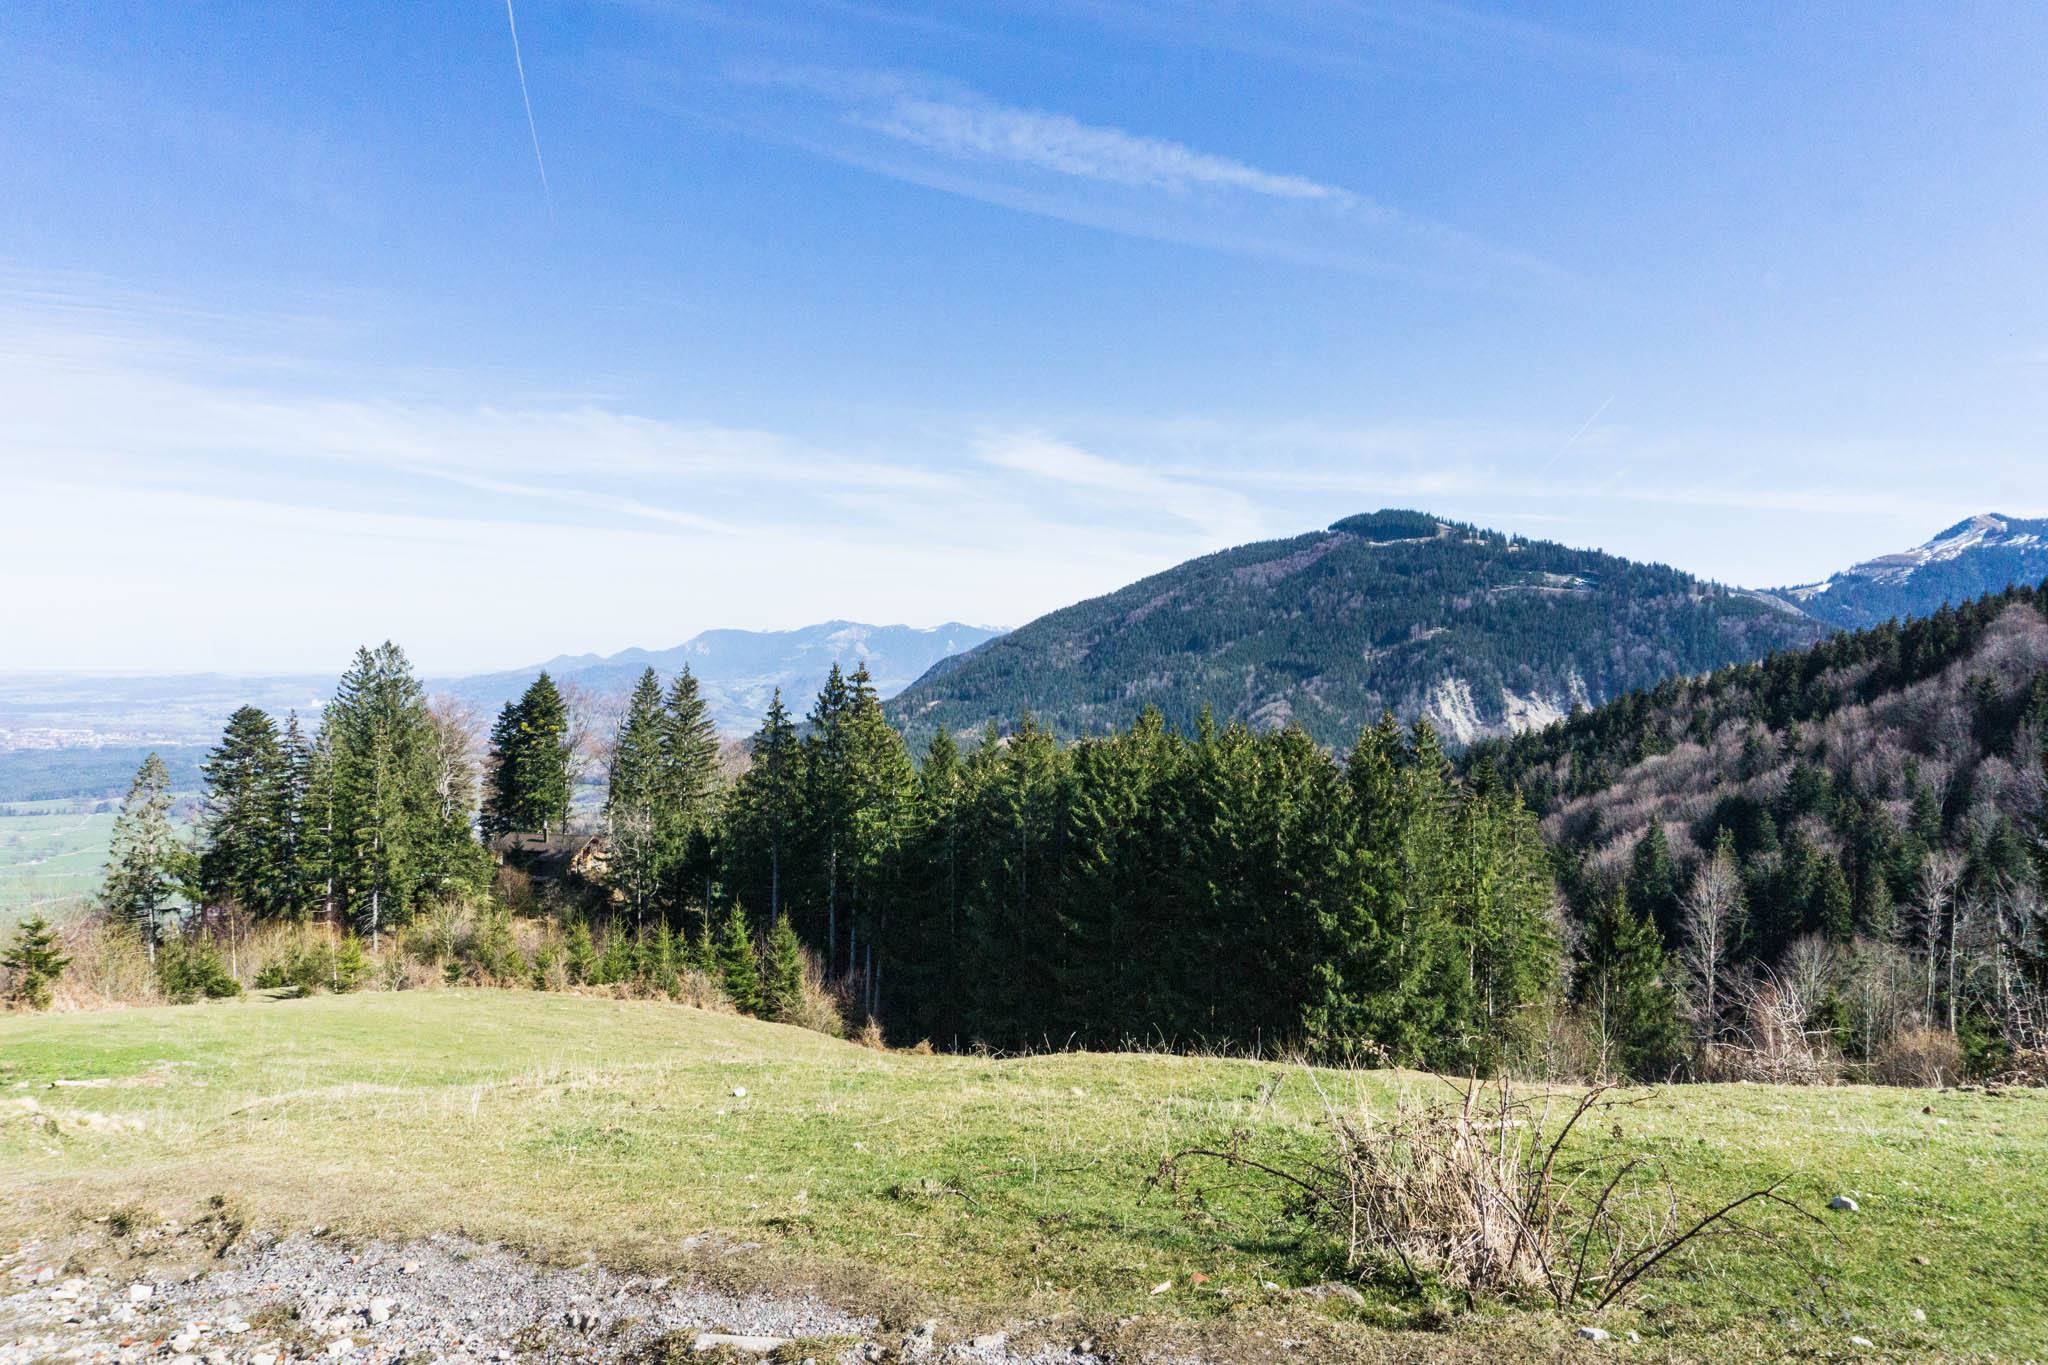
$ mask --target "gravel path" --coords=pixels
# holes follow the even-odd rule
[[[320,1237],[245,1238],[219,1260],[162,1254],[205,1251],[197,1233],[168,1228],[142,1270],[127,1269],[105,1241],[29,1242],[0,1250],[0,1365],[72,1362],[100,1365],[280,1365],[294,1361],[370,1365],[402,1360],[459,1362],[663,1362],[695,1355],[747,1359],[797,1340],[776,1359],[855,1362],[907,1360],[1086,1365],[1098,1359],[1083,1342],[1029,1355],[1015,1354],[996,1336],[957,1342],[933,1322],[905,1336],[880,1333],[877,1323],[805,1295],[735,1295],[683,1281],[615,1274],[599,1268],[549,1269],[501,1249],[441,1238],[404,1245],[347,1245]],[[171,1272],[171,1264],[203,1265],[193,1273]]]

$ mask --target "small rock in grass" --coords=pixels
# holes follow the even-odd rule
[[[1912,1258],[1914,1265],[1923,1267],[1931,1265],[1931,1259],[1924,1255],[1917,1255]]]
[[[769,1355],[788,1344],[788,1338],[760,1336],[746,1336],[718,1333],[701,1333],[693,1343],[692,1350],[696,1353],[704,1353],[723,1347],[742,1353],[763,1356]]]
[[[1000,1332],[979,1335],[971,1339],[969,1343],[971,1348],[978,1351],[1001,1349],[1007,1343],[1007,1334]]]
[[[1150,1291],[1151,1296],[1157,1296],[1169,1292],[1173,1287],[1173,1282],[1169,1280],[1156,1284]]]
[[[1860,1206],[1854,1198],[1846,1195],[1838,1195],[1830,1201],[1829,1208],[1836,1211],[1849,1212],[1860,1212]]]
[[[1874,1349],[1874,1343],[1871,1339],[1858,1335],[1850,1337],[1850,1344],[1854,1347],[1862,1349]]]
[[[1927,1320],[1927,1316],[1923,1308],[1916,1307],[1912,1310],[1911,1317],[1917,1323],[1925,1323]]]
[[[1594,1342],[1602,1342],[1609,1339],[1610,1334],[1601,1328],[1587,1326],[1577,1329],[1577,1336],[1582,1339]]]
[[[735,1086],[731,1092],[732,1097],[737,1098],[745,1098],[748,1093],[744,1086]]]
[[[417,1262],[409,1262],[403,1264],[400,1268],[400,1274],[410,1276],[418,1273],[420,1268]]]

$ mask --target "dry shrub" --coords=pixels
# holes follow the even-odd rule
[[[731,1012],[732,1007],[721,986],[710,974],[693,967],[677,972],[676,986],[670,996],[675,1002],[702,1009]]]
[[[135,933],[96,916],[69,922],[61,927],[62,950],[71,961],[53,989],[53,1007],[62,1010],[94,1009],[117,1005],[140,1005],[161,1003],[162,994],[147,948]]]
[[[800,997],[795,1010],[781,1021],[843,1039],[853,1030],[857,1009],[850,991],[827,982],[823,968],[807,947],[802,952],[803,967]]]
[[[1996,1079],[1999,1084],[2034,1087],[2048,1086],[2048,1048],[2022,1049],[2014,1053]]]
[[[1185,1150],[1164,1162],[1154,1181],[1179,1190],[1190,1159],[1207,1158],[1281,1183],[1295,1220],[1344,1247],[1347,1268],[1364,1277],[1391,1279],[1422,1295],[1434,1285],[1467,1295],[1542,1296],[1560,1310],[1586,1305],[1599,1310],[1623,1298],[1675,1254],[1710,1236],[1763,1234],[1735,1218],[1747,1206],[1779,1205],[1812,1219],[1778,1194],[1776,1183],[1701,1213],[1689,1213],[1655,1158],[1608,1156],[1589,1163],[1566,1156],[1565,1147],[1575,1129],[1637,1102],[1596,1086],[1575,1099],[1545,1090],[1522,1099],[1509,1082],[1469,1082],[1445,1105],[1398,1103],[1391,1117],[1342,1113],[1326,1101],[1327,1140],[1321,1157],[1290,1167],[1249,1156],[1241,1148]]]
[[[1957,1083],[1964,1074],[1963,1050],[1955,1035],[1945,1030],[1926,1026],[1913,1026],[1899,1031],[1886,1039],[1871,1061],[1872,1078],[1882,1084],[1917,1087],[1936,1088]]]
[[[1767,971],[1736,989],[1741,1019],[1733,1041],[1718,1041],[1703,1048],[1695,1066],[1702,1080],[1797,1085],[1829,1085],[1840,1079],[1842,1065],[1826,1030],[1808,1027],[1808,1011],[1797,987]]]

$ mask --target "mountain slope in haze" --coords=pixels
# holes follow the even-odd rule
[[[757,726],[778,687],[791,711],[801,717],[834,663],[849,671],[864,661],[880,694],[889,696],[931,669],[942,659],[986,642],[999,632],[955,622],[931,628],[871,625],[840,620],[785,631],[709,630],[665,650],[630,649],[613,655],[560,656],[533,667],[430,683],[431,689],[450,693],[489,713],[520,694],[543,667],[557,681],[601,694],[627,692],[643,671],[651,666],[666,680],[687,665],[697,678],[718,729],[726,735],[743,735]]]
[[[1406,720],[1425,715],[1458,743],[1539,725],[1638,687],[1815,642],[1828,628],[1778,600],[1705,582],[1673,569],[1439,521],[1420,512],[1384,511],[1340,520],[1327,530],[1202,557],[1104,596],[1057,611],[934,668],[889,705],[890,718],[911,734],[1013,724],[1025,711],[1062,734],[1086,734],[1126,725],[1150,704],[1178,726],[1191,726],[1206,705],[1217,716],[1267,728],[1295,721],[1325,745],[1348,746],[1360,727],[1389,707]]]
[[[1957,605],[2017,584],[2035,584],[2048,577],[2048,519],[2027,520],[1985,513],[1956,524],[1915,549],[1860,563],[1819,583],[1779,590],[1779,595],[1829,625],[1858,630],[1888,620],[1927,616],[1945,605]]]

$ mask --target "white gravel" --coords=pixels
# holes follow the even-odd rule
[[[281,1239],[247,1238],[199,1272],[170,1274],[171,1257],[129,1269],[104,1245],[29,1242],[0,1250],[0,1365],[76,1362],[85,1365],[273,1365],[316,1360],[326,1365],[379,1365],[383,1362],[602,1362],[652,1358],[648,1348],[663,1341],[691,1343],[700,1335],[832,1341],[841,1362],[904,1360],[1089,1365],[1098,1358],[1072,1345],[1031,1355],[1015,1354],[999,1336],[957,1341],[937,1322],[908,1333],[883,1333],[874,1319],[845,1312],[812,1296],[775,1293],[736,1295],[687,1281],[617,1274],[600,1268],[550,1269],[503,1250],[444,1237],[400,1246],[294,1235]]]

